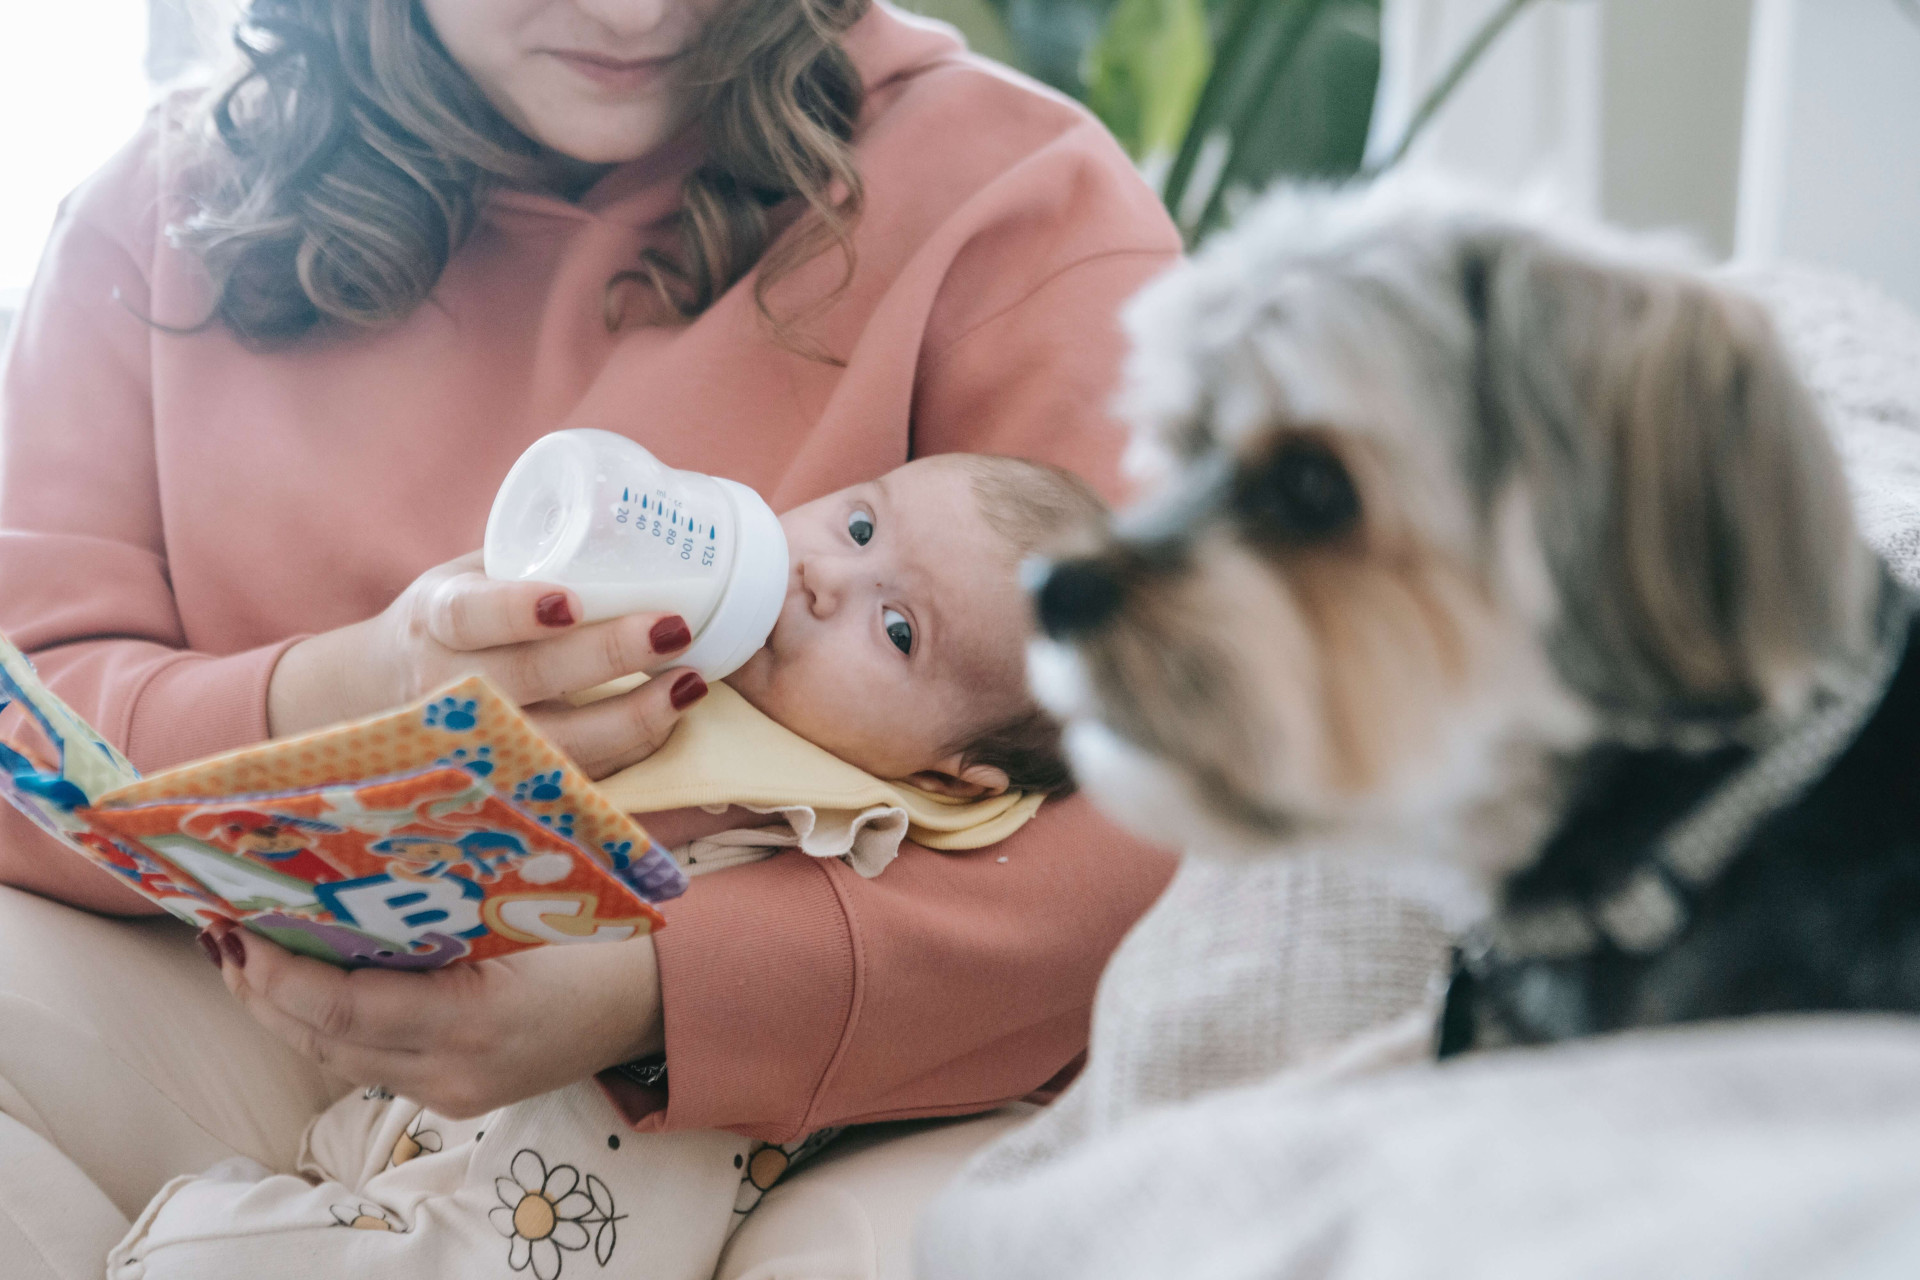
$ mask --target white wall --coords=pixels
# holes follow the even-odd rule
[[[1513,23],[1449,100],[1402,163],[1410,171],[1448,176],[1497,190],[1526,194],[1590,216],[1599,210],[1600,83],[1598,5],[1587,0],[1543,0]],[[1504,0],[1386,0],[1383,12],[1383,70],[1370,147],[1376,160],[1399,140],[1417,104],[1484,22],[1503,6]]]
[[[1600,207],[1609,220],[1637,229],[1682,228],[1715,257],[1726,257],[1734,248],[1743,113],[1748,65],[1751,0],[1600,0],[1603,121],[1600,163]]]
[[[1640,228],[1681,228],[1714,256],[1810,261],[1864,275],[1920,310],[1920,24],[1902,13],[1898,0],[1541,0],[1494,48],[1409,158],[1409,168],[1442,172]],[[1386,0],[1387,59],[1375,144],[1398,135],[1412,104],[1499,0]]]
[[[1872,279],[1920,310],[1920,23],[1902,13],[1894,0],[1758,0],[1754,37],[1755,76],[1748,98],[1749,127],[1742,185],[1738,249],[1742,257],[1760,260],[1784,257],[1840,268]]]
[[[150,96],[142,65],[146,44],[146,0],[0,0],[0,122],[0,210],[0,305],[29,282],[60,199],[112,154],[137,129]]]

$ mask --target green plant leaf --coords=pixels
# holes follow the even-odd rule
[[[1084,78],[1087,51],[1098,41],[1117,0],[993,0],[1019,53],[1020,69],[1084,101],[1087,90]]]
[[[1204,87],[1180,149],[1169,172],[1163,192],[1165,201],[1186,230],[1190,230],[1194,201],[1189,192],[1190,184],[1202,203],[1219,181],[1218,163],[1211,166],[1213,172],[1200,172],[1203,151],[1211,158],[1229,158],[1236,139],[1235,125],[1250,99],[1277,74],[1326,0],[1231,0],[1222,14],[1213,69]]]
[[[1169,158],[1182,141],[1212,63],[1212,48],[1204,0],[1119,0],[1108,20],[1101,38],[1087,53],[1087,101],[1138,162],[1161,156]]]
[[[1252,100],[1235,133],[1230,155],[1197,232],[1203,235],[1217,223],[1228,199],[1236,192],[1258,192],[1282,176],[1315,179],[1342,179],[1356,174],[1361,168],[1371,125],[1380,67],[1379,0],[1332,0],[1308,27],[1287,66]]]
[[[1192,243],[1222,221],[1230,192],[1258,190],[1280,176],[1343,177],[1358,171],[1370,125],[1379,67],[1379,0],[1232,0],[1224,11],[1214,66],[1164,188],[1166,202]]]
[[[909,11],[950,23],[961,31],[973,51],[1002,62],[1018,65],[1021,57],[1003,21],[1004,4],[989,0],[902,0],[900,7]]]

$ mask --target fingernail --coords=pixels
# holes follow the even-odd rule
[[[237,969],[244,969],[246,962],[246,953],[244,945],[236,932],[230,930],[219,938],[219,947],[227,961]]]
[[[656,622],[649,632],[651,647],[655,653],[660,654],[675,652],[691,644],[692,636],[688,625],[681,616],[669,615]]]
[[[220,948],[209,930],[203,928],[196,936],[196,940],[212,965],[217,969],[222,968],[222,962]]]
[[[696,672],[688,672],[677,678],[670,691],[670,702],[675,710],[684,710],[704,697],[708,691],[708,686],[702,677]]]
[[[566,597],[563,593],[554,593],[542,597],[537,601],[535,611],[536,619],[541,625],[555,628],[571,626],[575,621]]]

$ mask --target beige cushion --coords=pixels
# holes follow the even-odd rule
[[[10,1280],[100,1280],[106,1251],[127,1231],[128,1221],[78,1167],[39,1135],[9,1117],[0,1114],[0,1272]]]
[[[772,1190],[741,1227],[723,1255],[715,1280],[910,1280],[910,1239],[919,1211],[976,1150],[1024,1120],[1035,1108],[1016,1104],[985,1116],[956,1121],[914,1122],[867,1126],[854,1131]]]

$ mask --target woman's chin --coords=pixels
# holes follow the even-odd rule
[[[682,124],[668,103],[646,99],[638,103],[609,105],[582,96],[568,95],[553,102],[542,102],[537,114],[529,111],[523,129],[542,145],[579,163],[609,167],[630,162],[649,156],[673,139]]]

